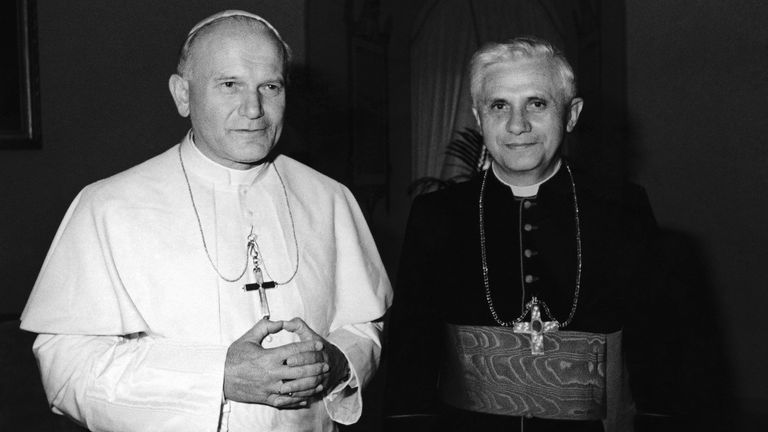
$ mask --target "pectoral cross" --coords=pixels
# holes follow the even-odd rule
[[[553,332],[559,330],[559,323],[556,321],[542,321],[540,308],[538,298],[532,297],[531,301],[526,305],[526,309],[530,311],[530,322],[522,322],[514,324],[513,333],[522,333],[531,335],[531,354],[536,355],[540,355],[544,354],[543,345],[543,337],[544,333]]]
[[[246,284],[243,288],[246,291],[251,291],[258,290],[261,307],[261,313],[263,319],[270,319],[270,311],[265,289],[276,287],[276,283],[273,281],[263,281],[262,271],[255,267],[254,272],[256,282]]]
[[[273,288],[277,285],[274,281],[264,281],[260,264],[258,249],[256,248],[255,235],[251,234],[248,238],[248,251],[252,258],[254,281],[245,285],[243,288],[246,291],[251,291],[258,290],[261,308],[261,314],[263,319],[270,319],[270,312],[269,305],[266,293],[266,289]]]

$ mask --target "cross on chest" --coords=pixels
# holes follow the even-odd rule
[[[266,289],[274,288],[278,285],[273,281],[264,281],[261,270],[258,266],[254,270],[255,282],[246,284],[243,288],[246,291],[258,291],[260,301],[262,318],[266,319],[270,319],[270,312],[269,305],[266,293]]]
[[[559,323],[556,321],[543,321],[541,318],[541,312],[538,300],[534,297],[529,304],[530,314],[530,322],[522,322],[514,324],[513,333],[528,334],[531,338],[531,354],[536,355],[540,355],[544,354],[543,345],[543,334],[559,330]]]

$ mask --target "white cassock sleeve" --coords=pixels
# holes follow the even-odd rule
[[[332,333],[327,340],[340,348],[347,358],[350,370],[350,376],[348,380],[340,385],[324,398],[325,407],[332,420],[338,423],[348,425],[358,421],[362,413],[362,396],[361,389],[372,377],[378,366],[381,349],[380,343],[381,323],[365,323],[367,324],[349,325]]]
[[[32,346],[39,363],[47,396],[55,411],[66,414],[93,431],[137,431],[160,430],[210,431],[217,430],[220,413],[224,363],[227,347],[173,343],[147,336],[132,338],[113,336],[54,335],[40,334]]]
[[[336,319],[331,323],[328,341],[339,347],[348,360],[350,368],[350,379],[332,391],[324,400],[327,411],[332,420],[341,424],[352,424],[359,420],[362,413],[362,390],[372,378],[378,368],[381,351],[380,339],[383,326],[382,321],[363,322],[357,314],[362,312],[366,317],[377,316],[383,319],[384,310],[375,311],[377,307],[391,303],[391,294],[389,281],[384,271],[373,271],[381,266],[374,242],[358,204],[347,187],[341,187],[343,204],[338,206],[347,211],[335,211],[336,272],[337,276],[336,297]]]
[[[40,333],[33,346],[40,368],[47,397],[55,412],[63,413],[94,431],[201,430],[216,430],[220,416],[226,346],[187,343],[172,339],[147,336],[148,327],[122,283],[115,263],[103,213],[93,203],[92,188],[85,188],[73,202],[57,233],[22,317],[22,329]]]

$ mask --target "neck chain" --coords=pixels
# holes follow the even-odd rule
[[[196,205],[191,186],[185,167],[181,151],[181,145],[179,145],[179,160],[186,183],[192,205],[196,218],[203,246],[208,260],[214,270],[221,279],[228,282],[236,282],[244,276],[248,267],[248,259],[249,255],[253,255],[254,266],[258,267],[257,261],[261,260],[261,266],[268,275],[263,259],[259,259],[260,250],[252,227],[247,239],[247,243],[245,257],[245,262],[242,270],[237,277],[231,278],[225,277],[214,263],[209,252],[199,214]],[[295,251],[295,260],[296,264],[290,277],[284,281],[280,282],[275,282],[276,285],[283,285],[288,283],[293,280],[297,273],[299,265],[299,251],[293,214],[287,194],[286,188],[283,180],[276,165],[273,165],[276,173],[281,184],[290,219]]]
[[[509,327],[521,322],[525,317],[531,308],[532,302],[529,302],[522,314],[512,322],[502,321],[495,310],[491,294],[487,261],[484,208],[484,197],[489,168],[484,173],[481,185],[480,194],[478,203],[479,211],[479,223],[481,255],[484,287],[486,300],[494,320],[501,326]],[[566,321],[561,324],[552,315],[546,303],[540,302],[549,319],[558,322],[560,328],[563,328],[571,323],[577,308],[580,290],[580,286],[582,269],[582,250],[580,226],[579,209],[574,179],[570,167],[564,160],[563,163],[568,172],[571,185],[574,207],[575,222],[576,234],[575,238],[576,246],[577,270],[574,293],[571,310]]]

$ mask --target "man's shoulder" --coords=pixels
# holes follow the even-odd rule
[[[342,183],[286,155],[279,155],[274,159],[274,164],[287,187],[295,193],[305,193],[312,194],[313,197],[318,198],[316,194],[327,195],[334,195],[344,193],[347,189]]]
[[[456,183],[452,183],[440,189],[419,195],[415,198],[414,202],[422,206],[439,208],[448,207],[454,208],[460,206],[471,205],[473,209],[478,200],[481,180],[480,176],[476,176],[470,180]]]
[[[477,208],[480,186],[480,178],[475,178],[464,182],[453,183],[434,191],[420,194],[415,197],[410,208],[410,220],[415,221],[423,221],[432,229],[438,229],[442,229],[446,226],[455,224],[462,225],[477,217]]]
[[[145,199],[148,195],[161,189],[168,181],[169,177],[173,175],[172,170],[174,158],[175,146],[143,162],[111,176],[97,181],[86,186],[81,193],[83,199],[94,201]]]
[[[581,190],[579,200],[588,206],[590,202],[599,203],[600,208],[611,210],[605,214],[621,214],[629,218],[639,218],[643,220],[653,220],[654,218],[649,198],[644,187],[639,184],[627,179],[606,179],[583,172],[576,174],[577,189]]]

